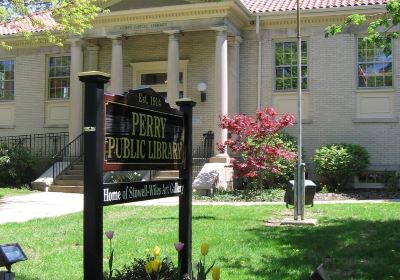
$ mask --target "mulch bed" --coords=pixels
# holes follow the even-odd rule
[[[361,200],[384,199],[400,199],[400,190],[358,190],[356,191],[346,191],[339,193],[316,193],[314,199],[316,201],[341,200],[351,200],[349,199],[357,200]]]

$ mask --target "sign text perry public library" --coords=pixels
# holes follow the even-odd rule
[[[119,170],[127,170],[138,169],[142,170],[151,169],[176,169],[181,166],[183,159],[183,119],[182,114],[178,111],[170,108],[166,108],[167,105],[162,97],[150,89],[140,89],[142,90],[132,91],[124,96],[119,95],[105,96],[105,123],[106,133],[105,140],[104,171]]]

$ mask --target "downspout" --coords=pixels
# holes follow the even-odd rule
[[[256,35],[258,42],[258,63],[257,86],[257,108],[260,109],[261,109],[261,78],[262,70],[261,66],[262,56],[262,45],[260,31],[260,19],[258,15],[256,18]]]

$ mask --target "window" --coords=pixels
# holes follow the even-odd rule
[[[298,42],[279,42],[275,43],[275,89],[278,91],[289,90],[293,90],[297,89],[297,43]],[[307,43],[302,40],[301,47],[302,65],[301,69],[302,73],[302,89],[308,89],[307,62]]]
[[[153,62],[145,62],[131,63],[133,70],[133,88],[136,88],[146,86],[151,87],[155,91],[166,99],[167,97],[167,75],[168,61],[155,61]],[[187,92],[187,70],[188,60],[180,60],[179,65],[179,98],[185,97],[185,92]]]
[[[70,56],[59,56],[55,57],[49,57],[49,63],[48,94],[49,99],[68,99],[70,94]]]
[[[1,60],[0,63],[0,101],[3,101],[14,100],[14,69],[15,61],[13,60]]]
[[[358,42],[358,87],[364,88],[367,87],[388,87],[392,86],[392,54],[386,55],[384,54],[382,49],[376,46],[374,43],[366,41],[359,37]]]

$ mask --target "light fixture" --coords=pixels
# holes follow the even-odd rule
[[[201,94],[201,102],[205,102],[207,100],[207,96],[206,92],[207,88],[207,84],[205,82],[201,81],[197,84],[197,89]]]
[[[11,274],[11,265],[17,262],[27,260],[27,257],[18,243],[13,243],[15,244],[8,244],[0,245],[0,267],[5,266],[8,271],[9,272],[6,273]]]

